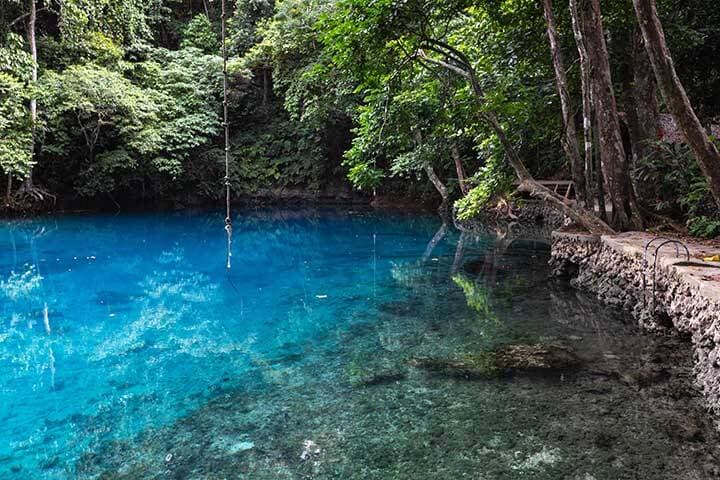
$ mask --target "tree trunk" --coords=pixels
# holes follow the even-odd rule
[[[627,56],[623,82],[623,101],[630,151],[630,165],[632,170],[636,169],[640,160],[650,155],[655,147],[655,142],[659,137],[659,110],[656,83],[654,73],[645,49],[640,28],[635,28],[632,37],[632,48]],[[638,182],[634,180],[633,184],[639,203],[643,205],[643,199],[658,198],[657,185],[645,182]],[[643,215],[647,216],[646,210],[642,209]]]
[[[428,162],[423,164],[423,168],[426,173],[428,178],[440,195],[442,199],[442,202],[438,210],[443,214],[446,212],[448,205],[449,195],[446,187],[435,172],[431,164]],[[414,138],[416,147],[420,147],[423,143],[423,136],[421,131],[417,130],[414,133]]]
[[[36,0],[30,0],[30,11],[28,23],[27,33],[32,62],[31,73],[31,80],[33,85],[37,84],[38,72],[38,60],[36,40],[36,23],[37,17]],[[26,188],[33,189],[33,173],[35,149],[36,126],[37,118],[37,101],[34,97],[30,99],[30,107],[32,135],[31,148],[31,164],[29,172],[25,182]]]
[[[446,187],[440,179],[435,172],[433,168],[429,163],[424,163],[423,167],[429,179],[440,195],[442,199],[443,206],[447,204],[449,197],[448,192]]]
[[[592,179],[593,165],[592,134],[592,100],[591,71],[584,37],[581,30],[579,21],[577,5],[577,0],[570,0],[570,9],[573,31],[579,55],[581,75],[581,85],[583,113],[584,164],[584,174],[585,189],[589,205],[593,208],[593,201],[591,193],[594,189]]]
[[[263,92],[262,105],[263,107],[267,106],[268,100],[269,87],[268,74],[267,68],[263,67],[262,72],[263,70]]]
[[[451,144],[451,155],[454,161],[455,166],[458,179],[459,188],[463,196],[467,194],[468,189],[466,183],[465,176],[465,172],[462,163],[460,152],[457,144]]]
[[[637,30],[633,34],[632,79],[633,84],[631,91],[632,103],[628,113],[631,140],[633,145],[633,156],[635,161],[646,156],[651,150],[651,143],[658,139],[659,123],[659,108],[657,94],[657,85],[651,63],[647,54],[641,32]]]
[[[36,125],[37,117],[37,101],[34,97],[30,99],[31,133],[30,155],[31,161],[27,176],[19,189],[20,192],[27,193],[33,196],[35,189],[33,180],[33,176],[35,149]],[[31,56],[32,63],[31,70],[31,81],[34,86],[37,82],[37,57],[36,34],[36,27],[37,15],[36,0],[31,0],[27,26],[27,38]]]
[[[612,203],[615,225],[621,229],[640,229],[643,225],[641,213],[638,207],[629,173],[628,163],[621,135],[620,124],[611,76],[609,60],[600,10],[599,0],[586,0],[580,11],[581,17],[581,27],[586,40],[585,44],[593,71],[591,76],[595,109],[599,127],[598,137],[604,183]]]
[[[578,200],[585,203],[587,199],[583,164],[579,149],[571,99],[568,87],[568,82],[556,27],[555,18],[552,9],[552,0],[543,0],[544,13],[547,25],[547,32],[549,40],[555,74],[557,88],[560,99],[564,130],[564,140],[562,144],[571,168],[571,175],[574,182]]]
[[[594,170],[598,172],[595,179],[596,183],[596,198],[599,210],[598,215],[603,221],[607,222],[607,211],[605,199],[605,191],[603,183],[603,176],[601,173],[601,161],[599,149],[597,149],[591,159],[594,164]],[[594,120],[594,126],[596,134],[595,133],[596,138],[599,130],[599,125],[596,117]]]
[[[7,176],[7,180],[6,199],[6,206],[10,206],[12,202],[12,173],[8,170]]]
[[[711,192],[719,208],[720,206],[720,154],[716,146],[712,143],[694,111],[686,92],[676,72],[672,58],[666,44],[664,32],[658,16],[654,0],[632,0],[643,35],[646,50],[656,76],[657,82],[666,104],[682,131],[688,144],[692,150],[699,165],[708,182]]]

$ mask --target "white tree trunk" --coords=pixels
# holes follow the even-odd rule
[[[577,6],[577,0],[570,0],[570,8],[573,32],[579,55],[581,75],[581,89],[582,93],[584,154],[584,180],[588,204],[592,206],[592,197],[591,192],[593,191],[592,174],[593,169],[592,146],[592,94],[590,74],[590,68],[587,51],[585,45],[585,40],[580,27]],[[602,196],[602,191],[598,193]]]
[[[562,144],[569,162],[571,169],[572,178],[575,184],[578,200],[584,202],[586,198],[585,182],[583,173],[584,165],[580,155],[571,99],[569,91],[567,77],[561,51],[559,39],[557,32],[555,19],[552,9],[552,0],[543,0],[543,6],[555,75],[557,88],[560,99],[564,130],[564,140]]]
[[[38,74],[38,60],[36,40],[36,21],[37,17],[36,0],[30,0],[30,12],[28,21],[27,34],[29,47],[32,60],[31,77],[31,81],[34,86],[37,82]],[[30,148],[31,158],[31,165],[26,179],[24,183],[25,189],[33,189],[33,175],[35,148],[36,127],[37,117],[37,100],[33,96],[30,100],[30,110],[32,130],[32,139]]]

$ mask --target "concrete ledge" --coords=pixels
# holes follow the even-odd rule
[[[698,289],[698,293],[706,297],[710,300],[720,302],[720,262],[705,262],[701,258],[719,253],[711,250],[705,246],[691,243],[686,244],[690,253],[691,262],[704,266],[680,266],[675,264],[686,261],[684,250],[680,249],[680,256],[675,255],[674,245],[666,245],[658,254],[657,264],[659,269],[663,269],[671,271],[688,283]],[[643,259],[646,244],[655,237],[647,234],[632,232],[614,236],[602,236],[602,242],[609,247],[622,254]],[[651,269],[655,260],[653,246],[648,251],[648,260]]]

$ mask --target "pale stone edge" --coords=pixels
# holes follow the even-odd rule
[[[720,303],[720,281],[706,279],[706,275],[715,275],[720,274],[720,268],[707,269],[703,267],[677,266],[673,264],[686,260],[683,254],[678,258],[673,254],[670,245],[659,252],[658,267],[674,273],[681,281],[691,286],[700,295],[711,301]],[[642,260],[644,253],[644,246],[653,236],[645,234],[632,233],[614,236],[602,236],[600,240],[602,244],[625,256]],[[716,265],[694,257],[695,254],[704,252],[704,248],[691,244],[687,244],[691,257],[691,261],[710,266]],[[648,253],[648,266],[646,273],[651,274],[654,259],[652,247]]]

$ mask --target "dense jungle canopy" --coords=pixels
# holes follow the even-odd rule
[[[714,0],[461,0],[228,0],[230,179],[235,200],[277,196],[292,190],[312,196],[336,195],[349,185],[369,195],[436,200],[467,219],[519,189],[552,204],[592,231],[639,229],[661,221],[703,236],[720,235],[720,159],[713,134],[720,111],[720,10]],[[223,191],[221,12],[220,0],[0,0],[0,170],[4,179],[4,210],[52,205],[197,205],[221,199]],[[534,179],[573,179],[578,202],[556,195]]]

